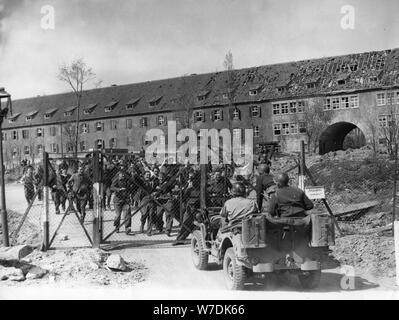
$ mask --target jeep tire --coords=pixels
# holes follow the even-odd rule
[[[223,261],[223,268],[226,285],[229,290],[243,290],[244,286],[247,276],[247,271],[245,266],[238,264],[234,251],[233,247],[231,247],[226,250]]]
[[[191,242],[191,252],[193,263],[196,268],[200,270],[204,270],[207,268],[209,255],[206,249],[204,241],[202,234],[198,229],[193,232],[193,236]]]

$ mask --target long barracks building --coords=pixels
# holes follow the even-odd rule
[[[84,92],[79,110],[80,120],[80,136],[78,150],[83,152],[93,148],[125,148],[131,151],[139,151],[146,147],[145,134],[149,128],[166,129],[168,120],[175,120],[179,127],[188,127],[198,130],[202,128],[231,129],[233,135],[246,128],[254,128],[254,145],[261,143],[278,142],[285,151],[297,151],[300,140],[306,139],[307,125],[303,118],[303,111],[308,104],[323,101],[317,105],[325,111],[332,113],[330,127],[319,137],[321,153],[341,148],[345,136],[355,128],[360,129],[369,141],[371,133],[365,115],[372,113],[381,126],[386,126],[389,120],[386,103],[399,104],[399,49],[388,50],[270,65],[242,69],[229,73],[225,71],[161,80],[89,90]],[[46,151],[65,154],[74,152],[68,128],[74,125],[77,116],[76,99],[72,92],[13,101],[13,113],[3,123],[4,157],[7,166],[26,158],[32,161],[39,158],[44,147]]]

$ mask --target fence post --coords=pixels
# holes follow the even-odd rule
[[[100,226],[100,222],[102,215],[102,194],[101,175],[100,154],[98,150],[93,152],[92,162],[93,160],[93,193],[94,207],[93,230],[93,247],[98,248],[100,245],[101,239]]]
[[[42,216],[43,240],[42,247],[42,251],[47,251],[49,248],[49,195],[50,191],[49,180],[49,157],[47,152],[43,150],[42,160],[43,158],[43,199]]]
[[[300,160],[298,181],[298,188],[305,190],[305,144],[303,140],[301,141]]]
[[[206,200],[207,194],[207,174],[208,168],[207,164],[202,164],[200,165],[201,173],[201,178],[200,183],[201,181],[200,188],[200,205],[201,211],[205,209],[207,206],[207,198]]]
[[[396,270],[396,285],[399,286],[399,221],[396,220],[396,215],[397,187],[398,169],[397,171],[398,159],[398,145],[396,142],[395,147],[395,162],[393,188],[393,197],[392,218],[392,230],[394,237],[395,254]]]

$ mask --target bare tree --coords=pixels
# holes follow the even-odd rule
[[[334,111],[324,111],[323,106],[323,98],[316,98],[307,103],[303,108],[303,112],[298,116],[298,120],[305,123],[308,148],[308,151],[316,153],[319,146],[319,139],[321,135],[328,127],[333,117]]]
[[[180,126],[184,129],[187,128],[192,128],[193,124],[193,116],[194,110],[193,110],[195,103],[193,94],[190,91],[190,86],[187,80],[187,76],[183,76],[180,81],[178,92],[179,92],[177,96],[173,99],[172,103],[176,104],[176,109],[178,110]]]
[[[362,115],[362,117],[370,134],[371,141],[370,139],[370,141],[373,152],[374,159],[376,159],[378,150],[378,144],[380,133],[379,123],[378,120],[378,116],[371,106],[370,106],[363,108]]]
[[[92,68],[88,67],[84,61],[82,58],[72,61],[72,63],[68,65],[64,65],[59,68],[58,78],[62,81],[66,82],[71,88],[75,96],[76,100],[76,116],[74,133],[73,145],[75,156],[77,156],[79,140],[79,133],[80,113],[81,101],[85,85],[90,81],[94,79],[96,75],[92,72]]]
[[[395,102],[395,96],[393,91],[387,89],[386,94],[386,117],[385,121],[380,128],[382,135],[386,142],[389,155],[393,159],[395,155],[395,146],[398,142],[399,132],[399,113],[398,106]]]

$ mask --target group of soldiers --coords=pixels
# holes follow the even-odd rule
[[[132,214],[140,213],[140,232],[152,236],[154,232],[163,233],[171,237],[174,220],[178,221],[179,226],[175,244],[183,243],[195,227],[194,223],[196,214],[200,208],[200,167],[163,164],[159,166],[147,164],[143,158],[135,157],[119,158],[115,156],[107,159],[103,163],[102,178],[102,205],[104,209],[111,210],[111,202],[115,213],[113,223],[116,233],[123,226],[126,234],[131,234],[131,220]],[[289,177],[283,173],[275,177],[270,174],[271,161],[266,157],[261,157],[256,165],[258,173],[255,177],[254,183],[249,179],[234,175],[234,169],[230,171],[209,166],[210,172],[206,191],[207,195],[207,207],[222,208],[220,214],[225,218],[225,222],[236,220],[252,213],[266,211],[271,215],[288,216],[297,215],[314,205],[301,190],[288,186]],[[72,167],[63,161],[55,171],[53,167],[49,174],[49,184],[56,214],[61,214],[60,206],[64,213],[76,209],[83,224],[86,214],[86,207],[93,208],[93,178],[92,162],[90,158]],[[36,191],[40,201],[42,198],[42,188],[43,170],[41,166],[27,166],[22,179],[28,205],[32,202]],[[250,190],[255,190],[256,200],[246,199]],[[267,208],[262,208],[265,197],[267,201]]]

